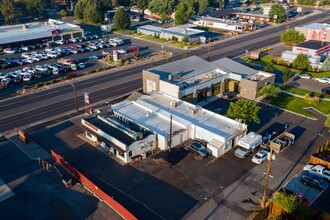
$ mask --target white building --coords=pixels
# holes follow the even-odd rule
[[[310,40],[295,46],[293,46],[292,51],[283,51],[282,54],[282,60],[292,63],[300,53],[306,54],[308,58],[311,66],[313,67],[317,67],[321,68],[322,67],[322,63],[329,55],[330,47],[330,43],[321,41],[314,40]]]
[[[135,125],[133,125],[127,121],[118,119],[116,115],[110,114],[102,114],[95,117],[90,117],[82,119],[81,122],[85,130],[86,137],[91,141],[97,143],[109,153],[115,156],[124,162],[128,163],[138,157],[144,158],[152,154],[156,147],[156,136],[153,134]]]
[[[203,17],[197,18],[193,21],[193,24],[200,26],[209,27],[224,30],[233,31],[242,32],[247,29],[246,28],[246,27],[251,25],[247,22],[242,22],[233,20],[223,19],[217,18],[205,17],[201,16]]]
[[[69,39],[74,37],[83,36],[83,29],[80,28],[80,26],[52,19],[49,19],[48,22],[35,22],[26,24],[12,25],[4,26],[0,26],[0,45],[3,45],[24,42],[41,40],[45,39],[49,40],[60,39]]]
[[[207,110],[203,108],[170,96],[163,93],[152,93],[149,95],[141,95],[134,100],[125,100],[112,106],[113,112],[117,117],[130,121],[157,135],[157,147],[162,150],[166,150],[169,148],[170,126],[170,118],[172,114],[172,147],[178,146],[188,139],[200,139],[208,142],[208,146],[212,151],[213,156],[218,157],[236,145],[239,139],[245,135],[246,129],[246,125],[226,117]]]

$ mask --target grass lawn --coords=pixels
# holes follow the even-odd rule
[[[157,43],[165,43],[168,41],[165,39],[163,39],[152,36],[140,36],[140,38],[156,42]]]
[[[319,104],[317,105],[312,104],[308,104],[301,98],[299,98],[282,93],[280,93],[276,98],[272,98],[271,103],[271,104],[279,107],[285,109],[304,115],[312,118],[316,118],[314,116],[303,109],[304,108],[308,107],[312,107],[325,114],[328,115],[330,114],[330,102],[321,100]]]
[[[249,56],[246,56],[242,57],[243,60],[249,63],[253,63],[265,66],[267,62],[271,62],[274,57],[269,55],[260,55],[261,59],[257,60],[258,61],[251,60],[250,61]],[[300,70],[292,68],[291,67],[291,72],[293,72],[297,74],[306,73],[316,78],[330,77],[330,71],[317,73]],[[282,71],[283,69],[288,68],[288,67],[276,64],[272,64],[272,68],[274,68]]]
[[[309,97],[313,97],[317,96],[321,98],[330,98],[330,95],[322,94],[315,92],[310,91],[308,90],[304,90],[296,87],[288,86],[285,87],[282,85],[278,86],[276,86],[280,89],[284,90],[300,95],[305,96],[303,95],[308,94],[311,96]]]

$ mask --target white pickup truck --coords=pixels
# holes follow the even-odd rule
[[[307,164],[303,169],[303,170],[308,172],[309,173],[315,174],[319,176],[323,179],[327,181],[330,181],[330,171],[325,168],[325,167],[321,165],[317,165]]]

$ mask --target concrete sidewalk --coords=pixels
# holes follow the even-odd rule
[[[27,144],[24,143],[19,136],[19,135],[12,134],[10,135],[5,136],[20,149],[31,159],[34,160],[38,160],[38,159],[42,160],[46,160],[51,158],[51,155],[47,152],[30,138]]]

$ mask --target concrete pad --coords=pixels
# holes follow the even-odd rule
[[[1,202],[13,196],[15,196],[15,194],[4,182],[0,177],[0,202]]]

